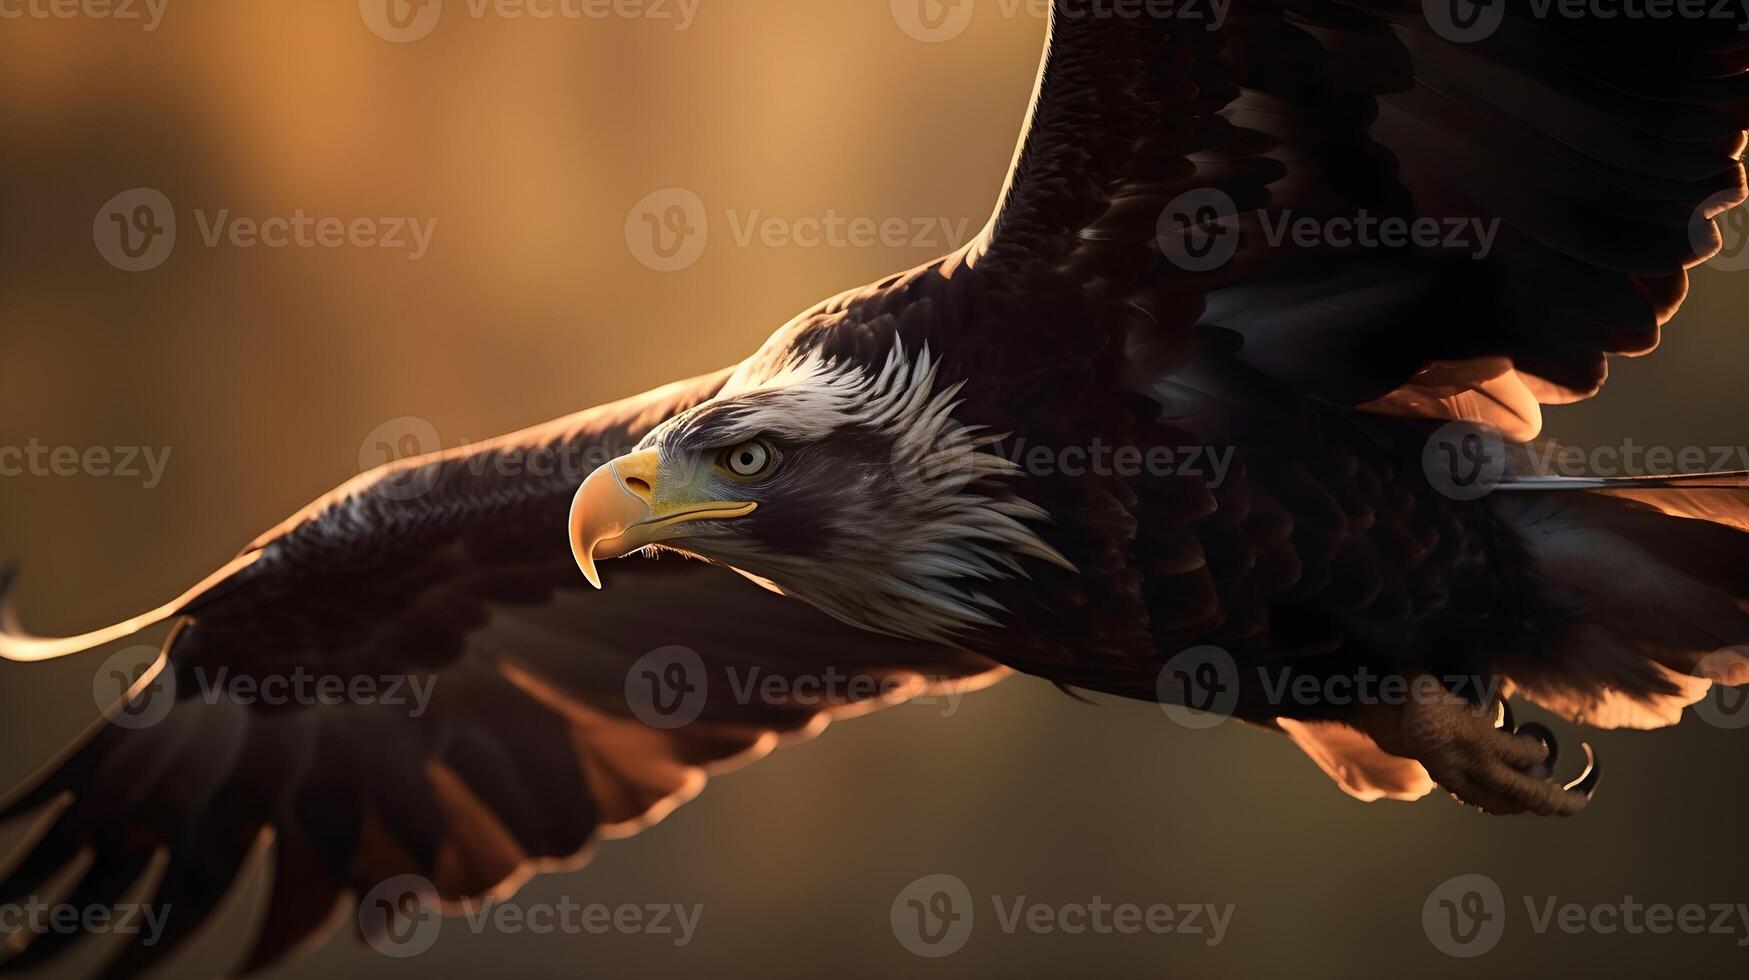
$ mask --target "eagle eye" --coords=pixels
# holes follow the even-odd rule
[[[719,466],[734,476],[743,479],[755,479],[769,474],[776,467],[777,453],[764,440],[754,439],[736,445],[723,450],[719,458]]]

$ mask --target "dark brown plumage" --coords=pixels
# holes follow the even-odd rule
[[[576,858],[602,830],[629,831],[695,790],[700,774],[864,706],[743,702],[714,687],[697,723],[669,731],[647,727],[626,700],[627,668],[659,637],[721,665],[757,665],[791,678],[828,670],[963,685],[1007,666],[1069,686],[1149,699],[1163,696],[1162,669],[1184,648],[1217,644],[1237,665],[1234,714],[1288,731],[1356,795],[1420,796],[1434,778],[1468,800],[1501,811],[1576,812],[1587,794],[1522,776],[1543,754],[1536,733],[1469,731],[1444,697],[1385,715],[1272,696],[1260,676],[1500,676],[1570,717],[1605,724],[1661,723],[1702,654],[1749,639],[1743,509],[1734,494],[1577,489],[1458,501],[1438,493],[1421,467],[1427,438],[1446,418],[1477,418],[1527,440],[1540,425],[1537,404],[1588,396],[1603,382],[1607,354],[1648,351],[1687,290],[1686,270],[1718,245],[1702,218],[1742,199],[1749,49],[1732,23],[1544,21],[1511,9],[1494,37],[1467,45],[1442,40],[1411,1],[1240,0],[1219,30],[1162,19],[1078,16],[1084,4],[1061,0],[1028,138],[992,227],[960,253],[827,302],[799,317],[738,369],[581,414],[475,451],[404,463],[346,485],[250,547],[256,560],[160,613],[177,624],[165,654],[184,697],[161,726],[100,728],[0,809],[3,816],[56,804],[46,834],[0,888],[0,902],[32,891],[83,851],[96,855],[80,898],[115,902],[161,848],[170,856],[156,894],[174,906],[168,942],[129,949],[113,970],[123,976],[152,965],[204,920],[261,841],[276,846],[273,902],[249,967],[263,967],[315,937],[334,904],[396,874],[421,874],[448,900],[515,886],[528,871]],[[940,388],[962,382],[954,421],[1045,447],[1214,447],[1234,453],[1229,475],[1030,473],[977,484],[992,500],[1037,506],[1036,534],[1073,569],[1032,554],[976,587],[1000,614],[947,646],[860,631],[719,568],[675,560],[617,563],[608,594],[587,594],[562,534],[588,460],[663,441],[662,423],[804,358],[876,371],[897,343],[933,356]],[[440,684],[425,717],[351,704],[270,711],[192,698],[199,671],[433,674]],[[1286,215],[1336,217],[1361,213],[1499,222],[1486,259],[1447,247],[1379,249],[1271,244],[1268,225]],[[769,524],[785,503],[767,493],[744,538],[787,555],[831,554],[840,507],[892,490],[861,470],[809,488],[806,533]],[[1613,618],[1598,611],[1641,580],[1586,575],[1588,548],[1672,585],[1651,610]],[[1237,234],[1231,261],[1193,270],[1173,251],[1186,234]],[[850,459],[881,442],[861,431],[835,446],[784,446],[795,460]],[[58,654],[96,641],[35,642],[11,630],[0,651],[18,659]],[[1183,195],[1216,191],[1227,208],[1210,227],[1173,211]],[[61,951],[59,937],[42,937],[3,968],[29,966]],[[572,461],[544,475],[501,464],[533,455]]]

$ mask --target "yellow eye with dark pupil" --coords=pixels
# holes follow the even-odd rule
[[[731,448],[724,455],[725,466],[734,474],[743,477],[752,477],[759,476],[768,469],[772,461],[772,454],[769,448],[761,442],[750,441]]]

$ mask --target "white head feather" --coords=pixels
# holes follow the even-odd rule
[[[964,381],[937,388],[938,365],[926,347],[913,359],[897,341],[881,368],[872,372],[810,354],[757,381],[740,378],[714,402],[732,404],[736,430],[805,443],[817,442],[846,427],[859,427],[891,442],[891,465],[884,474],[846,474],[846,482],[862,484],[839,499],[847,512],[837,514],[833,565],[822,570],[818,556],[781,554],[763,550],[711,555],[767,586],[804,600],[843,621],[867,630],[944,642],[966,630],[997,625],[1002,606],[979,589],[979,583],[1024,576],[1021,558],[1036,558],[1073,570],[1073,566],[1029,524],[1050,520],[1041,507],[1011,494],[998,492],[999,481],[1023,476],[1018,464],[986,449],[1005,436],[958,424],[953,417]]]

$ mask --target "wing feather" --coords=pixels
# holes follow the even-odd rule
[[[1484,40],[1463,43],[1443,37],[1411,0],[1267,0],[1237,4],[1219,26],[1181,16],[1085,17],[1061,0],[1054,5],[1049,54],[1002,205],[969,256],[1006,317],[1039,332],[1065,329],[1046,298],[1079,289],[1098,318],[1140,308],[1153,321],[1148,336],[1128,341],[1159,372],[1170,370],[1197,332],[1234,331],[1245,341],[1236,355],[1308,395],[1380,413],[1485,418],[1526,439],[1541,428],[1537,403],[1563,403],[1594,394],[1606,377],[1608,355],[1649,352],[1687,293],[1687,271],[1720,249],[1714,218],[1746,198],[1741,159],[1749,117],[1749,50],[1736,22],[1712,19],[1618,22],[1537,16],[1528,7],[1504,5],[1502,26]],[[1309,243],[1281,233],[1287,222],[1380,221],[1422,221],[1438,242],[1374,248],[1344,245],[1321,229]],[[1175,238],[1205,231],[1236,238],[1231,259],[1209,268],[1177,262]],[[1176,212],[1186,201],[1205,203],[1221,202],[1212,226]]]
[[[110,976],[133,976],[156,966],[202,927],[269,840],[275,843],[270,909],[244,967],[258,971],[319,940],[345,920],[335,915],[383,882],[412,874],[442,906],[513,892],[535,872],[580,866],[598,839],[629,836],[700,792],[708,775],[760,758],[783,740],[815,736],[831,718],[902,700],[929,687],[996,677],[995,665],[968,653],[859,633],[799,602],[762,590],[729,570],[686,560],[629,561],[603,594],[584,589],[564,532],[569,501],[591,460],[631,446],[649,427],[715,392],[726,371],[485,445],[397,465],[350,482],[253,544],[242,561],[159,616],[177,621],[154,675],[133,690],[175,698],[163,720],[145,727],[104,721],[0,807],[0,819],[54,807],[51,821],[0,881],[0,896],[34,894],[83,862],[71,894],[81,906],[112,907],[137,888],[146,904],[169,912],[161,938],[124,946],[109,964]],[[630,683],[644,654],[678,646],[698,658],[696,718],[656,726]],[[372,682],[365,694],[276,704],[265,685],[298,681]],[[121,635],[118,628],[67,641],[39,641],[8,632],[0,653],[63,655]],[[0,972],[30,968],[68,951],[74,936],[44,935],[0,963]]]

